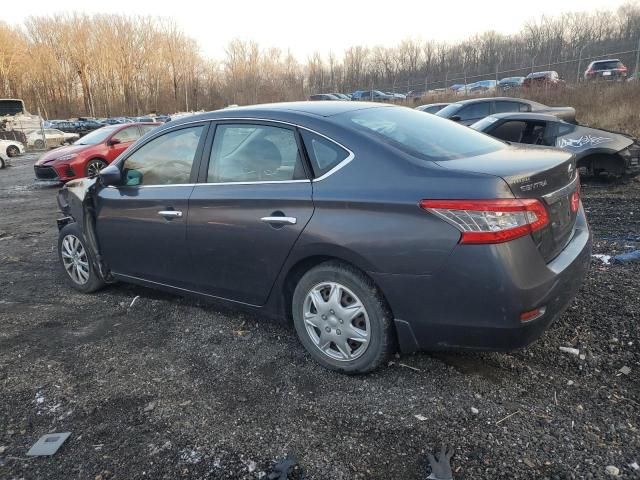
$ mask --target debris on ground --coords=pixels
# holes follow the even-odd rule
[[[302,470],[298,466],[297,460],[292,456],[287,456],[285,459],[281,460],[274,465],[271,472],[266,476],[267,480],[287,480],[290,472],[291,474],[294,469]]]
[[[602,263],[606,265],[610,265],[612,256],[611,255],[599,254],[593,254],[592,257],[597,259],[601,261]]]
[[[132,308],[137,301],[140,297],[139,295],[138,295],[134,297],[129,306],[129,308]]]
[[[65,432],[61,433],[54,433],[46,434],[39,438],[37,442],[32,446],[26,454],[28,456],[49,456],[54,455],[71,434],[70,432]]]
[[[624,375],[629,375],[631,372],[631,368],[627,366],[624,366],[619,369],[619,373],[623,374]]]
[[[424,416],[420,414],[417,414],[413,416],[420,421],[424,421],[428,420],[428,417]]]
[[[444,445],[443,444],[437,458],[431,452],[426,454],[431,470],[430,475],[426,478],[429,480],[453,480],[453,474],[450,462],[455,450]]]
[[[559,347],[560,351],[571,354],[577,356],[581,355],[580,354],[580,350],[575,348],[563,346]]]
[[[640,250],[636,250],[622,254],[617,255],[612,258],[612,263],[617,264],[622,264],[632,262],[640,262]]]
[[[619,470],[617,467],[610,465],[605,468],[605,473],[610,476],[616,477],[619,476],[620,471]]]
[[[472,414],[475,415],[479,414],[479,410],[477,408],[473,407],[471,407],[471,410],[470,408]]]

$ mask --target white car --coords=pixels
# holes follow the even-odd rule
[[[65,143],[71,143],[79,139],[79,135],[74,133],[67,133],[60,130],[50,128],[46,128],[43,130],[34,130],[26,134],[28,146],[32,146],[36,148],[42,148],[62,145]]]
[[[16,156],[25,152],[25,146],[20,142],[12,140],[6,140],[0,139],[0,153],[4,154],[5,157],[12,157]]]

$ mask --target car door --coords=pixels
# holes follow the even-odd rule
[[[192,267],[186,241],[186,227],[189,215],[188,200],[193,189],[208,128],[208,122],[181,125],[152,137],[117,163],[123,173],[121,185],[98,189],[96,206],[96,231],[101,252],[115,277],[121,276],[184,288],[189,285]]]
[[[235,121],[219,123],[215,129],[207,165],[200,172],[201,183],[196,185],[189,201],[188,241],[193,263],[194,278],[199,282],[198,290],[213,296],[254,305],[264,305],[277,276],[291,249],[313,213],[312,186],[308,177],[299,137],[295,128],[286,125],[266,122]]]
[[[107,142],[108,150],[107,148],[106,159],[110,163],[117,158],[117,157],[137,140],[142,136],[141,131],[137,125],[132,125],[134,126],[127,127],[113,134]]]

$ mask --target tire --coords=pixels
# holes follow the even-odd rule
[[[94,178],[98,174],[100,170],[104,168],[108,165],[107,162],[101,159],[91,159],[87,164],[85,168],[85,173],[86,177],[90,178]]]
[[[310,270],[300,279],[293,294],[292,307],[294,325],[300,341],[312,357],[325,368],[349,374],[359,374],[371,372],[380,366],[394,349],[394,338],[392,326],[392,315],[383,297],[371,280],[358,270],[335,260],[318,265]]]
[[[4,169],[6,166],[6,164],[3,158],[0,157],[0,169]]]
[[[58,256],[63,273],[68,284],[73,288],[83,293],[91,293],[96,291],[103,287],[105,283],[98,275],[94,265],[95,261],[92,250],[88,248],[87,243],[82,232],[76,223],[71,223],[63,227],[59,233],[58,246]]]
[[[45,142],[41,139],[36,139],[34,143],[34,147],[38,149],[44,149],[45,147]]]
[[[8,146],[6,152],[9,157],[13,157],[17,156],[20,153],[19,148],[13,145],[9,145],[11,146]]]

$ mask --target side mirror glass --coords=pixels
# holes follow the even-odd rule
[[[143,175],[140,171],[133,169],[125,169],[125,179],[124,186],[137,186],[141,184]]]
[[[122,176],[120,169],[114,165],[108,165],[99,172],[98,177],[101,183],[105,186],[116,185],[120,185]]]

